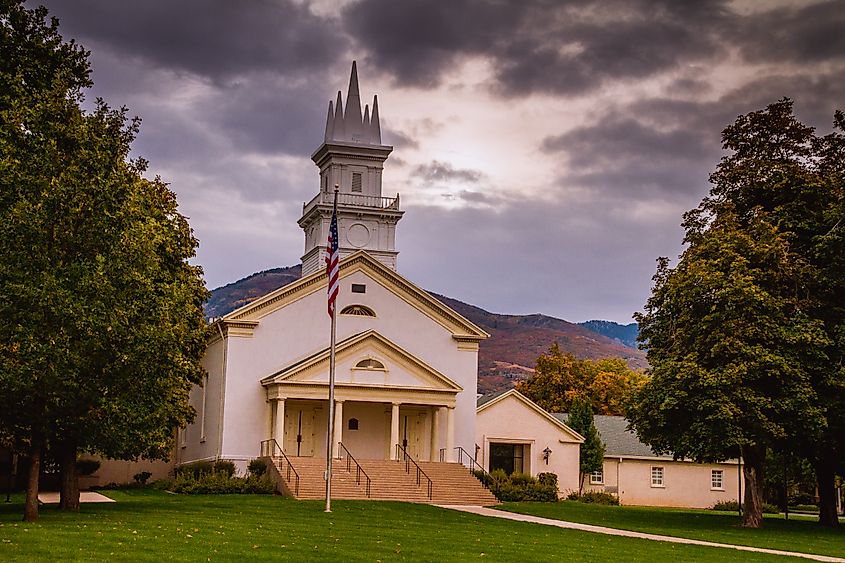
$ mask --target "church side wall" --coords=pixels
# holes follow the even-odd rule
[[[219,339],[208,346],[201,363],[207,373],[205,389],[195,385],[191,391],[189,400],[196,412],[195,422],[186,429],[177,431],[176,456],[177,464],[200,460],[217,459],[220,444],[222,425],[223,364],[226,341]]]

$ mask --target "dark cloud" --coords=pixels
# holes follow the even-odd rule
[[[401,131],[387,128],[383,128],[382,135],[383,141],[397,149],[410,148],[418,148],[419,144],[412,136],[408,135]]]
[[[760,13],[756,13],[742,20],[740,24],[732,29],[736,32],[730,35],[730,40],[738,45],[743,56],[748,60],[755,62],[792,62],[801,64],[832,61],[845,62],[845,8],[840,1],[830,0],[804,6],[783,7]]]
[[[426,164],[416,166],[411,173],[412,177],[416,177],[426,182],[439,183],[457,182],[464,183],[475,183],[479,181],[484,177],[484,173],[478,170],[455,168],[449,163],[436,160]]]
[[[347,49],[347,39],[335,26],[335,21],[314,16],[307,4],[290,0],[260,1],[242,3],[225,0],[181,0],[177,2],[116,2],[109,0],[78,0],[71,3],[51,2],[51,12],[60,18],[63,33],[76,37],[88,48],[103,48],[152,61],[156,66],[187,71],[215,80],[226,80],[255,71],[271,69],[288,74],[307,74],[332,65],[338,54]]]
[[[563,135],[547,138],[542,143],[542,149],[549,153],[560,153],[567,158],[568,164],[565,180],[570,184],[612,193],[617,197],[636,198],[650,197],[663,198],[689,197],[690,193],[702,195],[711,168],[719,156],[718,135],[712,131],[681,128],[659,129],[631,118],[616,115],[593,124],[577,128]]]
[[[647,77],[695,61],[711,59],[722,52],[716,30],[721,28],[727,15],[722,2],[701,2],[688,9],[679,9],[678,3],[659,0],[584,2],[497,2],[478,0],[459,0],[443,3],[420,0],[398,3],[388,0],[365,0],[350,5],[343,18],[351,36],[367,49],[374,65],[392,75],[400,85],[434,87],[462,56],[484,56],[492,61],[499,91],[507,96],[537,92],[573,95],[597,88],[609,80]]]

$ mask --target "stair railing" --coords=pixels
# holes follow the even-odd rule
[[[417,486],[421,486],[423,477],[427,483],[427,495],[429,500],[431,500],[433,496],[433,483],[429,476],[423,471],[417,463],[401,444],[396,444],[397,456],[397,461],[405,461],[406,474],[410,474],[411,463],[416,469],[416,482]]]
[[[366,496],[369,498],[371,494],[371,480],[359,463],[355,459],[344,444],[342,442],[338,442],[339,447],[346,453],[346,468],[347,472],[351,472],[351,467],[353,463],[356,467],[356,482],[360,487],[362,474],[366,481],[365,487],[366,489]]]
[[[278,460],[280,467],[279,472],[289,484],[291,481],[291,476],[295,477],[294,484],[294,495],[299,496],[300,481],[300,477],[290,460],[276,440],[272,439],[261,441],[261,457],[269,457],[273,460]]]
[[[482,465],[461,446],[456,446],[453,450],[457,450],[457,462],[467,468],[470,473],[477,476],[475,472],[478,471],[486,478],[483,479],[479,478],[479,481],[488,489],[487,483],[492,481],[490,474],[486,471]],[[442,448],[440,451],[440,458],[441,462],[445,461],[446,448]]]

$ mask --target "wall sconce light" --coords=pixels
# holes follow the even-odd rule
[[[546,447],[543,451],[543,458],[544,462],[548,465],[550,455],[553,451],[548,447]]]

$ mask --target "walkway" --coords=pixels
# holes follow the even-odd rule
[[[818,561],[836,563],[843,563],[845,559],[835,557],[747,546],[719,543],[707,541],[632,531],[558,520],[508,512],[479,506],[460,506],[440,505],[441,508],[455,510],[480,515],[517,521],[528,522],[558,527],[602,534],[676,543],[722,548],[776,555],[798,557]]]

